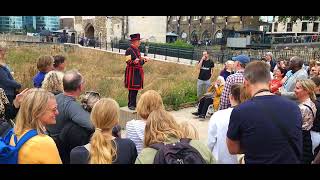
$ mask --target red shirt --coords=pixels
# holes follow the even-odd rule
[[[280,87],[282,86],[281,81],[281,80],[274,79],[270,81],[269,84],[269,88],[272,94],[273,93],[274,93],[279,90]]]

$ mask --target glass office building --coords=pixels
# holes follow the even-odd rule
[[[13,32],[21,31],[21,30],[23,27],[23,23],[22,16],[0,16],[0,32],[6,33]]]
[[[43,29],[43,28],[47,30],[54,31],[59,29],[60,27],[60,23],[59,16],[36,16],[36,30],[38,31]]]
[[[59,16],[0,16],[0,33],[21,32],[32,29],[34,29],[38,32],[42,30],[43,28],[47,30],[54,31],[59,29],[60,25],[60,23]]]
[[[23,19],[23,24],[24,28],[31,29],[37,30],[36,29],[36,17],[34,16],[23,16],[22,21]]]

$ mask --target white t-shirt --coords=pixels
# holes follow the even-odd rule
[[[208,146],[216,160],[218,164],[239,164],[238,160],[237,159],[237,155],[232,155],[230,154],[226,144],[227,132],[230,119],[231,111],[232,113],[233,108],[227,108],[229,109],[220,110],[214,113],[210,119],[208,127]]]
[[[134,120],[134,119],[132,120],[127,122],[126,127],[126,138],[128,138],[132,140],[135,143],[138,154],[141,152],[144,146],[144,136],[146,121],[142,120]]]

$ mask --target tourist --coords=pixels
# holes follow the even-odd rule
[[[220,72],[220,76],[224,76],[223,77],[225,81],[229,75],[233,74],[233,71],[234,61],[228,60],[225,64],[225,65],[224,69]]]
[[[58,150],[55,143],[52,138],[46,135],[46,130],[45,126],[56,123],[55,117],[60,112],[58,112],[56,100],[53,94],[46,91],[42,89],[32,89],[25,97],[22,102],[19,112],[17,116],[16,123],[14,130],[14,134],[17,136],[18,140],[25,134],[31,130],[37,130],[37,135],[28,140],[20,149],[18,155],[18,164],[62,164],[59,154]],[[11,145],[15,145],[13,136],[10,142]]]
[[[62,160],[64,164],[68,162],[70,152],[68,152],[70,150],[76,146],[85,145],[83,144],[72,143],[73,147],[67,148],[67,152],[65,152],[64,143],[67,140],[60,137],[68,137],[68,139],[83,139],[82,143],[86,140],[84,137],[88,139],[93,132],[94,128],[90,120],[90,116],[89,112],[85,111],[81,106],[76,100],[80,95],[84,88],[84,79],[80,73],[74,70],[66,72],[63,78],[63,83],[64,93],[61,93],[56,96],[58,106],[59,114],[56,119],[56,124],[47,126],[48,133],[55,141],[58,147],[60,154]],[[72,126],[73,123],[79,125],[85,133],[73,133],[69,136],[64,134],[61,134],[63,129],[65,129],[63,132],[68,132],[66,129]],[[67,144],[68,146],[71,144]]]
[[[41,88],[43,80],[44,80],[46,74],[50,71],[54,69],[53,64],[54,60],[52,56],[40,56],[38,59],[37,64],[37,68],[39,72],[34,76],[33,81],[34,87],[39,88]]]
[[[157,143],[161,143],[170,144],[179,142],[185,135],[184,135],[180,125],[178,124],[171,114],[163,109],[159,109],[153,111],[149,116],[146,125],[145,129],[144,146],[145,147],[138,156],[135,163],[138,164],[154,164],[154,158],[157,152],[157,150],[151,147],[153,145]],[[206,164],[214,164],[215,160],[209,150],[201,141],[197,140],[192,140],[188,143],[199,152]]]
[[[55,55],[54,57],[53,55],[54,61],[53,67],[54,65],[54,70],[57,71],[64,72],[65,70],[66,63],[65,60],[66,59],[65,56],[59,55]]]
[[[16,95],[16,91],[21,88],[21,84],[15,81],[10,71],[7,67],[7,65],[5,61],[5,56],[7,48],[5,43],[0,43],[0,89],[1,87],[4,91],[8,99],[10,104],[12,104],[14,99]]]
[[[235,61],[234,68],[235,66],[235,74],[230,75],[227,79],[222,93],[220,101],[219,110],[221,110],[229,108],[231,105],[229,99],[230,92],[231,88],[232,85],[238,83],[242,84],[244,80],[243,76],[243,72],[246,66],[250,61],[250,58],[246,55],[239,55],[237,56],[232,58],[233,61]]]
[[[129,139],[125,139],[117,138],[112,135],[112,128],[119,123],[120,113],[120,109],[118,104],[115,100],[108,98],[103,98],[97,102],[93,108],[91,114],[91,121],[94,123],[95,131],[92,136],[89,144],[82,146],[75,147],[71,152],[70,156],[71,164],[134,164],[137,156],[137,151],[134,143]]]
[[[228,151],[228,150],[226,142],[226,137],[231,113],[234,107],[238,106],[241,103],[248,99],[249,99],[249,95],[245,92],[243,85],[239,84],[233,84],[231,87],[231,93],[229,97],[231,105],[231,107],[227,109],[216,111],[210,119],[208,127],[208,146],[212,153],[215,158],[219,164],[239,164],[237,155],[231,155]]]
[[[54,94],[55,95],[59,95],[57,94],[63,93],[63,78],[64,74],[58,71],[51,71],[46,74],[44,79],[42,83],[42,88]]]
[[[293,164],[300,163],[300,159],[302,154],[302,128],[301,126],[302,118],[300,110],[296,103],[286,98],[275,95],[269,92],[270,68],[266,63],[261,61],[256,61],[248,64],[244,71],[244,85],[247,92],[251,95],[252,99],[245,102],[235,107],[231,113],[227,134],[227,146],[230,154],[245,154],[245,164]]]
[[[310,131],[313,125],[313,122],[316,116],[317,109],[316,108],[315,104],[312,102],[316,100],[316,97],[314,91],[316,86],[314,82],[312,80],[308,79],[299,79],[301,80],[297,80],[294,91],[295,94],[299,103],[299,107],[301,111],[303,123],[302,122],[303,138],[303,150],[302,163],[305,164],[311,164],[312,159],[313,161],[312,143]]]
[[[141,43],[140,40],[140,34],[131,34],[130,36],[131,40],[131,44],[129,48],[127,49],[125,53],[126,63],[127,64],[125,72],[125,87],[129,90],[128,99],[128,107],[131,111],[136,109],[136,98],[139,90],[143,89],[144,75],[143,65],[150,59],[146,56],[141,58],[139,47]]]
[[[274,60],[272,52],[267,52],[265,56],[266,61],[270,66],[270,70],[272,73],[276,65],[276,61]]]
[[[3,137],[4,137],[9,130],[13,127],[14,127],[14,122],[16,118],[16,116],[19,110],[22,99],[29,93],[27,93],[29,89],[26,89],[21,92],[22,93],[17,94],[15,99],[14,99],[12,104],[10,104],[8,99],[3,89],[1,87],[0,89],[0,136]]]
[[[274,79],[271,80],[269,84],[270,92],[273,93],[277,92],[281,86],[282,86],[281,81],[284,77],[287,71],[284,69],[280,67],[279,67],[274,70]]]
[[[316,86],[315,89],[316,100],[312,102],[314,102],[317,110],[315,120],[314,118],[313,125],[310,132],[312,141],[312,151],[315,156],[317,155],[320,149],[320,77],[314,77],[310,79],[315,83]]]
[[[300,79],[307,79],[308,77],[308,75],[306,71],[303,67],[303,62],[305,61],[299,57],[295,56],[290,59],[289,70],[292,70],[286,74],[288,74],[286,80],[283,84],[283,87],[279,89],[279,93],[276,94],[287,97],[291,99],[296,100],[295,94],[294,91],[296,81]]]
[[[138,154],[140,153],[143,148],[144,135],[146,122],[151,112],[158,109],[164,109],[164,107],[162,99],[159,93],[153,90],[149,90],[142,94],[138,102],[137,109],[137,114],[143,119],[139,120],[134,119],[126,123],[126,137],[130,139],[135,143]]]
[[[314,66],[310,68],[309,77],[310,78],[316,77],[319,76],[319,68],[316,66]]]
[[[210,85],[210,80],[213,73],[214,64],[212,60],[210,58],[209,60],[209,55],[207,51],[204,51],[201,60],[198,61],[197,67],[200,71],[198,76],[197,87],[197,96],[199,101],[200,99],[204,93],[202,92],[207,92]]]
[[[86,91],[85,94],[80,97],[81,100],[80,101],[81,105],[84,109],[90,113],[91,113],[92,110],[94,105],[101,99],[100,93],[99,93],[95,91]],[[121,138],[121,127],[118,123],[112,130],[112,135],[115,137]]]
[[[311,76],[312,71],[311,71],[313,67],[316,67],[316,60],[310,60],[309,62],[309,66],[305,68],[308,68],[306,69],[309,76]]]
[[[198,107],[198,111],[193,113],[192,114],[199,117],[201,121],[202,119],[203,121],[206,116],[208,108],[211,104],[213,104],[213,108],[216,112],[218,109],[220,101],[220,97],[224,88],[225,82],[223,77],[222,76],[218,76],[217,80],[214,82],[212,84],[209,88],[207,93],[201,98]]]

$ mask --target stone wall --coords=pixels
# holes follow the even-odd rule
[[[128,32],[129,34],[140,33],[142,38],[147,39],[151,42],[165,43],[166,41],[166,16],[128,16]]]

